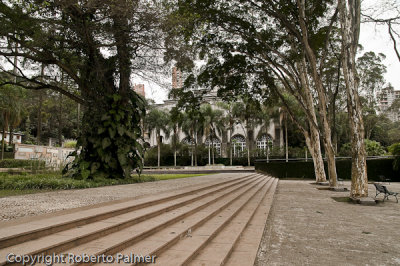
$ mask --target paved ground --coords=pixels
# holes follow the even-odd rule
[[[258,265],[400,265],[400,203],[396,203],[395,199],[373,206],[362,206],[355,204],[335,201],[332,197],[347,197],[349,192],[334,192],[316,189],[316,185],[310,185],[311,181],[289,181],[281,180],[275,195],[275,200],[265,230],[262,244],[259,250]],[[391,184],[386,184],[390,190],[400,192],[400,183]],[[373,185],[369,185],[369,196],[375,196],[375,190]],[[345,183],[348,188],[351,183]]]

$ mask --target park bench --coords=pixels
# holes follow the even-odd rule
[[[383,202],[385,199],[389,200],[388,198],[389,196],[393,196],[397,199],[396,200],[398,204],[398,200],[397,195],[400,194],[396,192],[392,192],[388,190],[386,186],[380,184],[374,183],[374,185],[376,189],[376,194],[375,199],[379,194],[383,193],[384,195],[384,197]]]

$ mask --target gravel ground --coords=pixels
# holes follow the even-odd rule
[[[331,197],[348,197],[350,192],[334,192],[326,190],[318,190],[316,185],[309,184],[313,181],[292,181],[280,180],[275,196],[273,205],[265,229],[262,242],[259,249],[257,265],[391,265],[400,265],[400,205],[392,196],[389,201],[381,202],[374,206],[362,206],[358,204],[336,201]],[[400,183],[385,184],[390,191],[400,192]],[[375,188],[370,183],[369,188],[369,196],[375,196]],[[350,188],[350,182],[344,182],[346,187]],[[378,198],[383,199],[382,193]]]
[[[249,173],[242,173],[240,174],[219,174],[193,177],[134,184],[75,190],[63,190],[50,192],[0,198],[0,221],[7,221],[22,217],[31,216],[48,213],[101,203],[109,201],[142,196],[158,193],[190,186],[204,184],[209,182],[227,179],[233,176],[237,177],[251,174]]]

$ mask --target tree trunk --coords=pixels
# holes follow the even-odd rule
[[[326,93],[317,65],[317,59],[308,39],[308,29],[306,24],[305,5],[305,0],[298,0],[299,12],[299,23],[302,33],[302,41],[304,49],[304,53],[300,67],[300,76],[303,87],[310,87],[309,82],[307,82],[307,69],[306,58],[311,70],[311,73],[318,96],[318,108],[321,124],[321,135],[324,145],[328,163],[328,173],[330,185],[332,187],[337,187],[337,179],[334,149],[332,143],[331,130],[328,115]],[[309,97],[313,97],[310,94]],[[323,64],[324,62],[319,63]]]
[[[285,154],[286,162],[288,162],[288,139],[287,124],[287,117],[285,114]]]
[[[362,113],[362,109],[358,93],[358,79],[356,69],[356,56],[360,30],[360,16],[361,4],[359,0],[339,0],[339,8],[342,42],[342,64],[344,77],[346,86],[348,115],[349,115],[351,141],[352,151],[352,168],[351,177],[352,181],[351,186],[350,196],[355,198],[368,196],[368,183],[366,159],[366,152],[364,142],[364,129]]]
[[[43,94],[42,90],[40,90],[38,91],[39,95],[39,105],[37,115],[37,145],[39,145],[41,144],[41,140],[42,122],[42,112],[43,98]]]
[[[160,167],[160,161],[161,145],[161,138],[160,134],[157,134],[157,151],[158,165],[157,163],[158,167]]]
[[[62,95],[60,92],[59,97],[59,111],[58,128],[58,141],[61,148],[62,145],[62,130],[63,126],[62,115]]]
[[[314,169],[316,180],[316,182],[326,182],[326,176],[324,168],[324,164],[320,145],[320,139],[318,131],[316,130],[312,127],[310,127],[311,135],[305,134],[306,144],[309,150],[313,160],[314,165]]]
[[[14,129],[12,125],[12,123],[10,123],[10,127],[9,134],[10,135],[9,142],[9,146],[12,146],[13,145]]]
[[[174,165],[176,168],[177,164],[177,142],[176,137],[177,139],[177,133],[175,129],[174,134]]]
[[[2,136],[1,153],[1,160],[5,159],[4,158],[5,144],[5,142],[6,131],[8,124],[7,126],[8,122],[7,116],[4,112],[3,115],[4,121],[3,125]]]
[[[230,162],[230,166],[234,165],[233,164],[233,160],[232,147],[233,149],[232,145],[232,141],[233,129],[233,125],[231,122],[229,141],[229,150]]]
[[[211,156],[210,143],[208,145],[208,160],[210,166],[211,164]]]
[[[195,135],[195,141],[194,145],[195,149],[194,160],[194,165],[197,166],[198,166],[197,159],[197,132]]]

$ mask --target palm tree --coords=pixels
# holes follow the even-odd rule
[[[146,113],[145,124],[145,125],[148,129],[151,135],[151,132],[155,131],[156,135],[157,142],[158,156],[158,167],[160,167],[161,143],[162,142],[161,135],[161,131],[163,131],[164,132],[166,137],[168,138],[169,136],[168,124],[170,120],[169,114],[165,111],[160,109],[153,108],[152,107],[147,115]]]
[[[169,130],[173,132],[172,141],[172,143],[174,151],[174,166],[178,165],[177,164],[177,144],[179,140],[178,137],[179,133],[179,129],[182,125],[183,121],[183,113],[181,113],[177,107],[173,107],[171,110],[170,115],[170,120],[168,126]]]
[[[253,137],[253,131],[255,127],[259,124],[262,119],[260,106],[259,102],[258,102],[247,96],[244,96],[240,102],[235,103],[233,108],[233,112],[238,121],[241,125],[245,133],[247,152],[248,166],[252,165],[251,164],[250,159],[250,151],[252,147]]]
[[[234,113],[233,106],[234,108],[234,103],[232,102],[218,102],[217,105],[219,107],[223,110],[224,110],[224,114],[223,115],[219,121],[219,123],[222,129],[222,134],[226,134],[228,130],[229,132],[229,141],[227,142],[229,151],[230,165],[232,166],[233,162],[232,145],[231,140],[233,135],[234,127],[235,123],[236,124],[237,120]]]
[[[212,156],[212,164],[214,165],[215,152],[214,151],[214,141],[217,137],[217,133],[221,134],[221,127],[222,127],[221,123],[218,123],[223,115],[223,112],[220,110],[213,110],[210,104],[205,104],[201,106],[200,111],[204,120],[203,121],[203,127],[205,136],[208,138],[209,142],[208,148],[209,150],[209,164],[211,164],[211,158]],[[211,157],[210,151],[211,151],[212,155]]]
[[[1,155],[1,159],[4,159],[5,141],[6,132],[8,131],[9,126],[16,126],[20,123],[22,106],[21,105],[21,97],[20,93],[19,88],[11,85],[5,85],[0,88],[0,122],[2,126],[2,132]]]
[[[197,145],[199,136],[201,136],[203,132],[203,127],[201,126],[203,122],[203,118],[201,114],[199,109],[197,109],[193,108],[184,113],[183,118],[182,125],[182,129],[184,133],[188,136],[193,144],[191,145],[192,149],[192,155],[191,166],[197,166]]]

